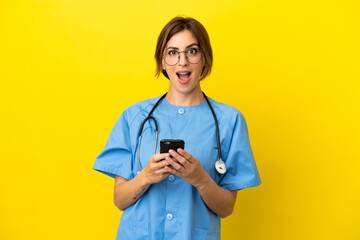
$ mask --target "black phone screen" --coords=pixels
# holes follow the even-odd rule
[[[160,153],[166,153],[171,149],[175,150],[175,151],[179,148],[180,148],[184,149],[185,145],[185,142],[183,140],[177,139],[162,139],[160,142]]]

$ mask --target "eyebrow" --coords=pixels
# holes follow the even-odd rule
[[[200,46],[196,43],[193,43],[191,44],[187,46],[186,45],[186,49],[192,47],[193,46],[197,46],[198,47]],[[170,46],[171,47],[166,48],[166,51],[168,49],[172,49],[179,50],[179,48]]]

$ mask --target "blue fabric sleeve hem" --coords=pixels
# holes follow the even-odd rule
[[[119,170],[118,168],[104,167],[94,165],[93,168],[93,169],[102,173],[113,178],[115,178],[115,175],[117,175],[129,180],[132,177],[128,174],[125,174],[120,171]]]
[[[255,182],[250,182],[243,184],[245,183],[241,184],[230,184],[220,185],[220,187],[221,187],[228,190],[239,190],[252,187],[259,186],[261,183],[261,181],[257,181]]]

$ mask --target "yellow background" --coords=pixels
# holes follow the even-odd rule
[[[153,57],[158,34],[164,25],[176,15],[183,14],[198,19],[208,29],[214,53],[213,74],[202,82],[203,90],[212,98],[236,107],[246,116],[252,146],[263,184],[259,187],[240,191],[234,213],[222,221],[222,239],[277,239],[360,239],[359,123],[360,37],[360,5],[358,0],[304,0],[160,1],[81,0],[77,1],[33,0],[0,0],[0,101],[1,105],[0,230],[0,239],[114,239],[121,213],[112,203],[114,180],[91,169],[95,159],[104,147],[111,129],[122,111],[132,103],[160,95],[167,90],[168,82],[164,77],[154,78],[155,62]]]

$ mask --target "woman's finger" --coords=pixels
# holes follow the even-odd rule
[[[170,150],[169,152],[172,157],[181,164],[185,167],[186,167],[186,166],[189,162],[188,160],[181,155],[175,151],[174,150]]]
[[[157,163],[159,168],[164,168],[166,166],[170,165],[170,163],[166,158],[156,163],[156,165]]]
[[[183,166],[176,161],[172,158],[168,157],[166,157],[166,161],[168,161],[173,168],[178,171],[180,171],[184,169],[184,166]]]
[[[186,159],[187,159],[188,162],[193,163],[194,163],[194,157],[189,153],[183,149],[179,148],[177,150],[178,153]]]
[[[164,159],[168,156],[170,156],[170,154],[168,153],[157,153],[153,155],[152,158],[149,159],[152,160],[154,162],[158,162]]]
[[[159,169],[164,169],[164,167],[169,165],[171,163],[165,159],[163,159],[157,162],[149,162],[148,164],[150,171],[154,173],[155,174],[157,174]]]
[[[157,175],[165,175],[163,174],[167,175],[165,174],[171,175],[171,173],[168,173],[170,172],[166,170],[164,166],[163,168],[158,169],[155,173]]]
[[[182,174],[171,166],[173,165],[168,165],[170,166],[165,166],[165,168],[164,168],[169,174],[170,176],[172,174],[180,176]]]

